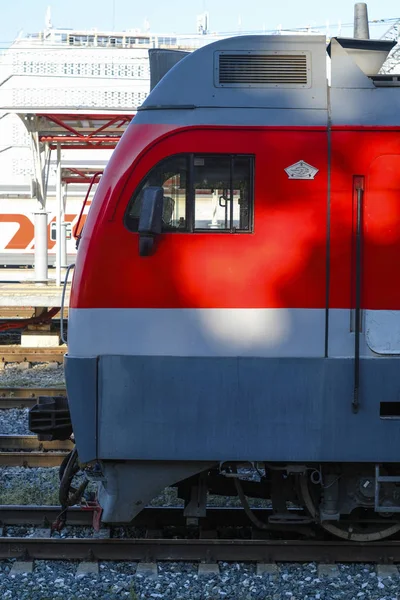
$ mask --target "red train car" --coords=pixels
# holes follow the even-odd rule
[[[398,491],[400,472],[397,453],[400,441],[400,290],[396,275],[396,258],[400,251],[400,90],[394,77],[376,75],[393,43],[333,38],[327,52],[324,36],[250,36],[221,40],[184,57],[168,71],[152,91],[121,140],[100,183],[86,223],[78,253],[71,293],[66,377],[69,408],[80,461],[102,473],[98,496],[104,522],[129,522],[164,486],[176,484],[185,503],[185,516],[204,516],[208,492],[239,495],[251,519],[245,496],[272,497],[271,523],[294,522],[285,504],[289,500],[301,507],[295,523],[315,521],[341,538],[366,541],[388,536],[400,529]],[[241,467],[258,469],[252,483],[241,476]]]

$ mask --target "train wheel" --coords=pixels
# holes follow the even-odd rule
[[[308,473],[299,476],[299,490],[304,506],[308,511],[313,519],[325,530],[334,536],[348,541],[363,542],[369,542],[378,541],[391,536],[400,531],[400,523],[391,521],[386,524],[377,524],[375,521],[370,523],[366,522],[360,523],[356,521],[346,520],[335,522],[319,522],[318,516],[319,494],[313,493]]]

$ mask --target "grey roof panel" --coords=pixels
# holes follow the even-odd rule
[[[143,104],[141,110],[188,106],[214,108],[231,108],[244,107],[248,108],[303,109],[327,109],[326,60],[326,42],[324,36],[256,36],[242,36],[221,40],[197,50],[180,61],[169,71],[152,91]],[[216,83],[215,74],[218,56],[222,53],[254,54],[256,58],[266,54],[282,55],[304,53],[308,56],[307,63],[310,69],[309,86],[278,83],[274,86],[258,86],[251,84],[238,87],[222,87]]]

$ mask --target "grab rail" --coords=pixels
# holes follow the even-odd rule
[[[60,327],[60,335],[62,343],[67,344],[67,340],[64,336],[64,307],[65,301],[66,287],[68,282],[68,278],[70,270],[75,267],[75,263],[68,265],[65,275],[63,287],[62,291],[61,304]]]
[[[360,382],[360,344],[361,322],[361,308],[362,276],[362,230],[363,208],[364,184],[364,177],[360,176],[354,178],[354,189],[356,193],[356,213],[355,252],[355,337],[354,360],[354,385],[352,407],[354,413],[358,413],[360,404],[359,398]]]
[[[91,190],[93,186],[96,181],[97,177],[101,176],[103,172],[96,172],[93,176],[90,183],[85,197],[82,206],[78,219],[73,232],[73,235],[76,240],[76,249],[78,249],[79,244],[82,234],[84,225],[78,234],[79,227],[83,214],[84,209],[87,203]]]

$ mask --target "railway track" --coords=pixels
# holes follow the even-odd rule
[[[60,506],[18,505],[0,505],[0,525],[33,525],[40,526],[49,525],[55,521],[60,512]],[[183,514],[183,506],[162,507],[150,506],[145,508],[135,519],[134,526],[144,528],[153,532],[168,527],[187,527],[186,519]],[[250,523],[243,509],[239,507],[217,507],[209,506],[207,510],[207,516],[201,519],[203,534],[203,538],[206,530],[208,536],[217,535],[217,529],[223,527],[250,527]],[[93,521],[93,510],[83,508],[75,505],[67,510],[67,525],[91,526]],[[267,508],[253,508],[255,514],[261,519],[267,520],[272,511]]]
[[[15,345],[0,345],[0,364],[15,363],[27,362],[28,363],[37,363],[56,362],[60,364],[63,363],[63,358],[67,351],[67,347],[63,345],[56,347],[42,347],[28,348]]]
[[[36,435],[0,435],[0,466],[41,467],[50,467],[59,466],[64,458],[67,452],[71,450],[73,446],[72,442],[68,441],[39,441]],[[65,388],[61,387],[53,388],[12,388],[4,387],[0,389],[0,409],[5,410],[15,408],[30,408],[36,404],[39,396],[55,396],[65,394]]]
[[[38,388],[40,387],[32,388],[24,387],[20,388],[2,387],[0,389],[0,409],[21,408],[30,408],[36,404],[39,396],[52,396],[65,395],[66,391],[64,387],[50,388]]]
[[[0,450],[7,450],[32,451],[69,451],[73,448],[73,444],[70,440],[58,441],[39,441],[37,435],[0,435]]]
[[[11,319],[25,319],[29,318],[33,316],[35,311],[34,307],[20,307],[18,306],[14,307],[10,306],[8,307],[0,306],[0,321],[7,321]],[[60,321],[60,312],[52,318],[52,321]],[[68,308],[64,308],[64,319],[68,319]]]
[[[275,561],[306,562],[345,562],[386,563],[389,557],[394,562],[400,561],[400,542],[385,542],[366,544],[326,541],[321,542],[292,540],[262,540],[224,539],[213,540],[199,539],[144,539],[60,538],[50,538],[0,537],[0,559],[6,558],[60,560],[80,560],[84,561],[107,560],[143,561],[147,562],[162,561],[203,561],[211,563],[221,561],[270,563]]]
[[[271,563],[277,561],[333,563],[344,562],[392,563],[400,561],[400,540],[392,540],[366,544],[328,540],[276,539],[269,532],[269,539],[254,539],[260,532],[251,531],[243,509],[209,508],[206,520],[206,529],[199,529],[198,536],[187,537],[187,533],[169,532],[169,537],[154,537],[154,527],[180,527],[184,522],[182,508],[146,508],[134,522],[135,527],[144,528],[145,535],[129,539],[112,537],[58,538],[50,537],[50,524],[58,515],[60,507],[0,506],[0,521],[2,526],[26,523],[41,525],[41,537],[4,537],[2,529],[0,540],[0,559],[9,558],[65,560],[70,559],[86,561],[106,560],[155,561],[204,561],[210,563],[220,561]],[[68,511],[68,525],[89,526],[93,512],[74,507]],[[230,536],[219,537],[226,527],[235,524],[236,528]],[[237,537],[238,525],[246,527],[249,538]],[[268,513],[268,509],[256,509],[261,517]],[[48,537],[43,536],[43,529],[48,526]],[[209,530],[219,526],[220,532]]]
[[[41,467],[50,467],[59,466],[64,458],[67,452],[73,448],[73,444],[70,440],[60,441],[39,441],[36,435],[0,435],[0,466]]]

